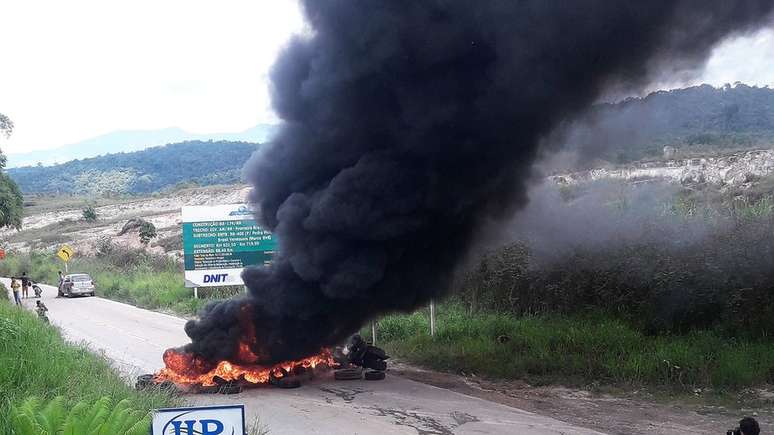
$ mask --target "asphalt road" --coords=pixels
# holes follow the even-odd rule
[[[507,434],[599,434],[593,430],[572,426],[554,419],[387,374],[385,381],[334,381],[331,374],[306,383],[301,388],[288,390],[269,388],[251,389],[237,395],[190,395],[186,398],[193,404],[245,404],[249,421],[256,419],[272,434]],[[100,298],[86,297],[69,299],[56,297],[55,287],[41,285],[51,321],[60,328],[67,339],[74,342],[82,342],[95,351],[104,353],[132,381],[137,374],[154,372],[163,365],[161,355],[165,349],[188,342],[183,329],[185,320],[175,317]],[[35,305],[34,298],[22,301],[30,310]],[[9,288],[9,279],[0,280]]]

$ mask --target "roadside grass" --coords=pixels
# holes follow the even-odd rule
[[[82,400],[95,401],[104,395],[116,402],[125,398],[130,399],[137,409],[150,411],[162,407],[173,406],[180,403],[175,397],[159,392],[138,392],[131,388],[111,367],[105,358],[94,354],[84,347],[66,344],[57,329],[39,321],[33,313],[13,306],[8,302],[0,300],[0,392],[0,427],[3,433],[10,433],[9,415],[12,404],[19,405],[28,397],[35,396],[44,400],[63,395],[69,405]]]
[[[580,316],[543,315],[518,317],[511,314],[481,313],[470,315],[460,305],[442,304],[438,307],[436,337],[429,337],[429,317],[425,309],[409,314],[390,315],[379,320],[377,336],[379,345],[395,356],[424,367],[443,371],[473,373],[487,377],[509,379],[525,379],[538,384],[561,382],[569,384],[597,384],[665,387],[679,392],[708,387],[719,391],[732,390],[774,382],[774,343],[734,338],[709,330],[697,331],[682,335],[645,335],[626,323],[601,314]],[[362,335],[370,337],[370,329],[363,328]]]
[[[69,271],[89,273],[94,280],[98,296],[149,309],[167,311],[186,316],[193,316],[207,304],[213,301],[228,298],[244,292],[243,287],[226,287],[207,289],[199,289],[199,299],[194,298],[192,289],[185,287],[182,270],[174,261],[164,257],[154,256],[143,251],[112,247],[110,251],[103,256],[91,257],[77,257],[69,263]],[[0,276],[17,276],[26,271],[33,280],[52,285],[58,284],[58,273],[62,265],[51,252],[36,251],[30,254],[9,254],[0,264]]]

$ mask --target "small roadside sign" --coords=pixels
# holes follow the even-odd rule
[[[4,248],[0,248],[0,260],[1,260],[5,259],[6,255],[5,249]]]
[[[151,435],[182,435],[186,434],[219,435],[245,435],[245,425],[244,405],[223,405],[218,406],[171,408],[159,409],[153,413]]]
[[[65,262],[69,262],[72,258],[74,256],[75,252],[72,248],[67,245],[63,245],[58,251],[56,255],[60,258]]]

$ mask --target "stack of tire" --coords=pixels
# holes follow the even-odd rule
[[[367,380],[384,380],[387,367],[386,361],[389,357],[384,350],[368,343],[359,335],[354,335],[348,347],[348,357],[350,365],[355,366],[354,368],[345,368],[335,372],[335,379],[340,380],[352,380],[364,378]]]

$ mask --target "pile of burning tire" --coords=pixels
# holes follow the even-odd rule
[[[354,335],[347,346],[337,349],[338,356],[335,360],[338,367],[334,372],[334,380],[384,380],[387,367],[386,361],[389,357],[384,350],[370,344],[364,340],[358,335]],[[156,389],[176,393],[218,394],[233,394],[240,393],[245,388],[259,385],[248,382],[241,378],[237,380],[227,380],[217,376],[212,377],[212,385],[192,384],[178,385],[168,380],[161,381],[153,374],[145,374],[138,377],[134,388],[138,390]],[[315,377],[315,369],[304,367],[301,363],[290,368],[276,367],[269,373],[268,384],[278,388],[297,388],[301,386],[302,382]],[[325,363],[324,367],[331,367]]]

